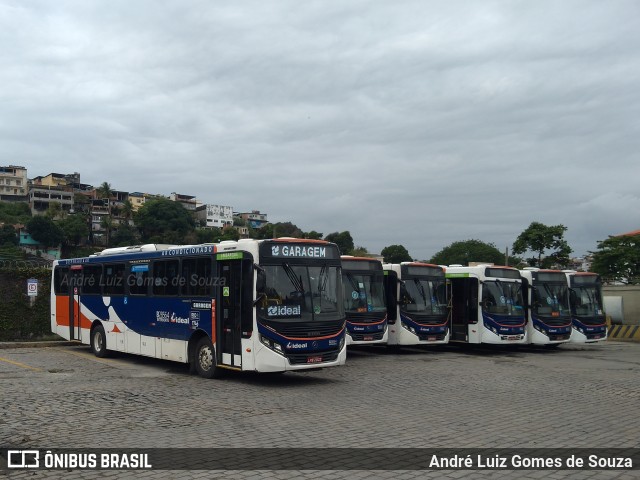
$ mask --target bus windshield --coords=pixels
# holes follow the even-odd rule
[[[565,317],[570,316],[570,312],[568,288],[565,284],[555,284],[543,282],[535,285],[532,292],[532,308],[534,313],[541,317]]]
[[[497,280],[488,280],[484,281],[483,286],[482,307],[485,312],[495,314],[510,316],[520,316],[524,315],[522,290],[520,282],[510,282]]]
[[[257,312],[259,316],[268,320],[291,322],[302,322],[339,320],[344,317],[342,305],[338,297],[339,291],[340,268],[336,266],[320,265],[305,265],[284,263],[277,265],[269,265],[263,266],[264,274],[264,291],[256,293],[263,296],[259,299]]]
[[[378,274],[356,274],[343,271],[344,303],[346,312],[352,313],[357,312],[361,313],[366,312],[385,312],[386,306],[384,295],[384,285],[382,271]]]
[[[431,315],[441,315],[446,314],[447,310],[446,292],[444,279],[408,278],[401,284],[400,299],[401,309],[408,313],[415,313]]]
[[[572,290],[573,302],[573,307],[575,315],[579,317],[594,317],[603,316],[603,307],[602,309],[600,290],[597,286],[592,285],[590,286],[581,286],[577,287]]]

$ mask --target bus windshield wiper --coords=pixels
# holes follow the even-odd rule
[[[287,263],[283,263],[283,268],[285,272],[290,280],[296,291],[300,293],[304,293],[304,288],[300,279],[296,275],[291,266]]]
[[[327,268],[326,264],[322,266],[319,274],[318,289],[319,292],[324,292],[326,288],[326,285],[328,280],[328,276],[326,272]]]
[[[358,293],[360,289],[357,283],[353,277],[352,274],[347,272],[346,274],[347,278],[351,284],[354,290],[358,291]]]
[[[419,293],[422,297],[424,301],[424,304],[427,305],[427,302],[426,293],[422,284],[420,280],[413,278],[415,279],[413,279]]]

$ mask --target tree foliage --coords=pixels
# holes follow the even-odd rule
[[[82,240],[87,238],[89,234],[89,228],[87,219],[84,215],[78,214],[69,215],[58,223],[64,234],[66,244],[75,246],[79,245]]]
[[[0,223],[13,224],[25,224],[31,217],[31,211],[28,203],[24,202],[0,202]]]
[[[564,238],[564,233],[568,228],[562,225],[548,226],[538,222],[532,222],[517,238],[513,245],[512,249],[514,254],[524,254],[528,251],[536,253],[538,257],[531,257],[526,260],[530,265],[542,268],[561,267],[565,267],[569,265],[570,260],[569,256],[572,251],[568,244]]]
[[[306,232],[303,234],[303,238],[308,239],[320,240],[323,238],[323,234],[314,230],[313,230],[309,232]]]
[[[64,239],[64,233],[61,228],[50,219],[44,216],[38,216],[31,218],[26,225],[28,231],[33,239],[46,247],[56,247],[62,243]]]
[[[18,245],[19,241],[16,231],[12,225],[3,225],[0,229],[0,246],[7,245],[11,245],[15,246]]]
[[[105,181],[96,190],[99,197],[99,198],[110,199],[114,192],[112,188],[111,184]]]
[[[384,258],[385,263],[398,263],[411,261],[413,260],[408,251],[403,245],[397,244],[388,246],[382,249],[381,254]]]
[[[324,239],[329,242],[335,243],[338,247],[342,255],[351,255],[355,247],[353,239],[349,231],[344,231],[342,232],[336,232],[328,234]]]
[[[180,244],[184,242],[188,235],[194,231],[195,227],[195,223],[192,216],[180,203],[162,198],[158,198],[146,202],[136,213],[134,217],[135,223],[139,230],[142,242],[147,243],[159,243]]]
[[[601,275],[603,279],[610,282],[614,281],[627,284],[640,284],[640,235],[627,235],[623,236],[610,236],[608,239],[598,242],[598,250],[593,253],[593,261],[591,266],[591,270]]]
[[[369,254],[368,249],[362,246],[358,246],[352,250],[351,255],[358,257],[367,257]]]
[[[476,239],[462,241],[457,241],[444,248],[434,255],[430,261],[430,263],[441,265],[449,265],[456,264],[467,265],[471,262],[476,262],[491,263],[500,265],[504,264],[504,254],[497,249],[493,243],[486,243]]]
[[[128,246],[135,245],[139,243],[139,238],[136,229],[127,223],[121,223],[116,229],[111,232],[110,239],[110,246],[117,247]]]

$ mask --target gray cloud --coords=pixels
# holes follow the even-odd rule
[[[33,1],[0,3],[0,154],[4,164],[25,164],[31,176],[49,173],[81,171],[83,181],[98,184],[106,180],[120,190],[194,194],[203,202],[230,204],[239,210],[262,209],[275,221],[292,221],[302,228],[328,232],[350,229],[357,243],[375,252],[392,243],[403,243],[414,257],[425,259],[453,241],[477,238],[505,249],[531,221],[568,226],[567,238],[577,255],[595,249],[597,240],[638,228],[640,221],[638,175],[640,62],[638,58],[640,8],[635,1],[451,2],[290,2]]]

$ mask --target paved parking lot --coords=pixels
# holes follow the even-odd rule
[[[0,446],[15,448],[124,448],[265,447],[354,448],[489,448],[640,447],[640,344],[612,342],[601,345],[563,346],[559,349],[476,349],[451,346],[432,349],[407,349],[395,352],[382,347],[350,351],[346,367],[285,375],[230,374],[222,380],[206,380],[190,374],[184,365],[122,354],[106,359],[94,358],[85,346],[7,349],[0,350]],[[126,472],[135,478],[442,478],[638,478],[639,471],[373,471],[169,471]],[[9,478],[77,478],[118,477],[116,471],[38,471],[9,471]]]

